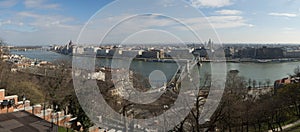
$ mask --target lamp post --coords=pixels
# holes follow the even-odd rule
[[[44,114],[44,119],[46,119],[46,102],[48,93],[47,92],[44,99],[44,103],[43,110],[44,108],[43,116]]]
[[[55,111],[56,108],[56,104],[53,109],[53,110],[52,112],[51,110],[50,116],[51,118],[51,130],[53,130],[54,122],[54,121],[53,117],[54,119],[53,112],[54,111],[55,113],[54,109]]]
[[[50,112],[51,124],[51,131],[53,128],[53,118],[52,111]]]
[[[26,98],[24,94],[23,95],[22,97],[23,101],[24,110],[25,112],[25,102]]]
[[[58,125],[58,118],[59,120],[58,115],[58,105],[56,105],[55,109],[56,115],[56,119],[57,117],[56,121],[57,127]]]
[[[167,123],[166,125],[166,119],[165,115],[167,108],[168,110],[168,105],[164,105],[163,107],[164,111],[164,114],[163,112],[164,116],[163,115],[164,119],[164,132],[168,131],[166,129],[167,125],[166,127]]]
[[[45,118],[46,114],[46,112],[45,114],[46,110],[45,103],[46,105],[45,101],[43,105],[43,111],[44,109],[43,114],[44,120],[46,120],[46,116]]]

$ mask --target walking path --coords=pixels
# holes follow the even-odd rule
[[[298,121],[291,123],[281,127],[283,128],[281,129],[285,130],[289,128],[293,127],[299,124],[300,124],[300,120],[296,120]],[[275,131],[280,131],[280,128],[276,128]],[[272,132],[272,130],[268,130],[268,132]]]

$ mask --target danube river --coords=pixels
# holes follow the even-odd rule
[[[238,70],[240,71],[239,75],[245,77],[247,81],[250,77],[253,80],[264,83],[267,79],[271,79],[271,85],[276,80],[285,77],[292,74],[295,68],[300,65],[300,62],[286,62],[278,63],[280,62],[264,63],[254,63],[250,62],[236,63],[226,62],[227,71],[232,70]],[[131,62],[130,67],[133,70],[140,73],[144,76],[147,77],[152,71],[156,70],[160,70],[165,73],[166,76],[169,80],[176,72],[178,65],[175,63],[148,62],[136,60]],[[12,54],[22,55],[29,58],[34,59],[43,60],[51,62],[64,59],[67,60],[72,60],[71,56],[62,55],[54,52],[41,50],[31,50],[29,51],[11,51]],[[112,60],[103,58],[96,58],[96,66],[105,66],[109,67]],[[210,63],[203,63],[204,67],[209,67]],[[203,69],[201,73],[209,72],[209,69]],[[128,62],[122,60],[118,60],[120,64]]]

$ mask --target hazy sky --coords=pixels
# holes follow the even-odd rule
[[[197,42],[187,30],[174,19],[176,19],[192,28],[200,36],[202,41],[206,41],[209,37],[216,41],[218,35],[221,43],[300,43],[300,0],[188,0],[184,1],[176,0],[123,0],[113,2],[109,0],[0,0],[0,38],[4,40],[11,45],[35,45],[66,44],[70,39],[75,41],[78,39],[80,43],[98,43],[108,31],[110,29],[122,20],[124,21],[116,28],[114,33],[111,33],[109,39],[104,40],[108,43],[121,41],[131,43],[145,41],[152,42],[158,42],[161,40],[167,42],[174,40],[179,41]],[[205,27],[211,27],[209,32]],[[83,27],[84,29],[79,37],[78,37]],[[213,35],[214,28],[217,34]],[[132,17],[132,19],[124,20]],[[84,26],[87,22],[88,26]]]

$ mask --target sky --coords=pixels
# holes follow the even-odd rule
[[[0,38],[10,45],[38,45],[67,44],[70,39],[77,43],[86,44],[91,43],[96,44],[103,43],[141,43],[145,42],[154,43],[198,42],[202,42],[206,41],[210,38],[214,41],[222,43],[265,43],[300,44],[300,0],[184,0],[122,0],[118,1],[104,0],[83,0],[85,1],[64,0],[0,0]]]

